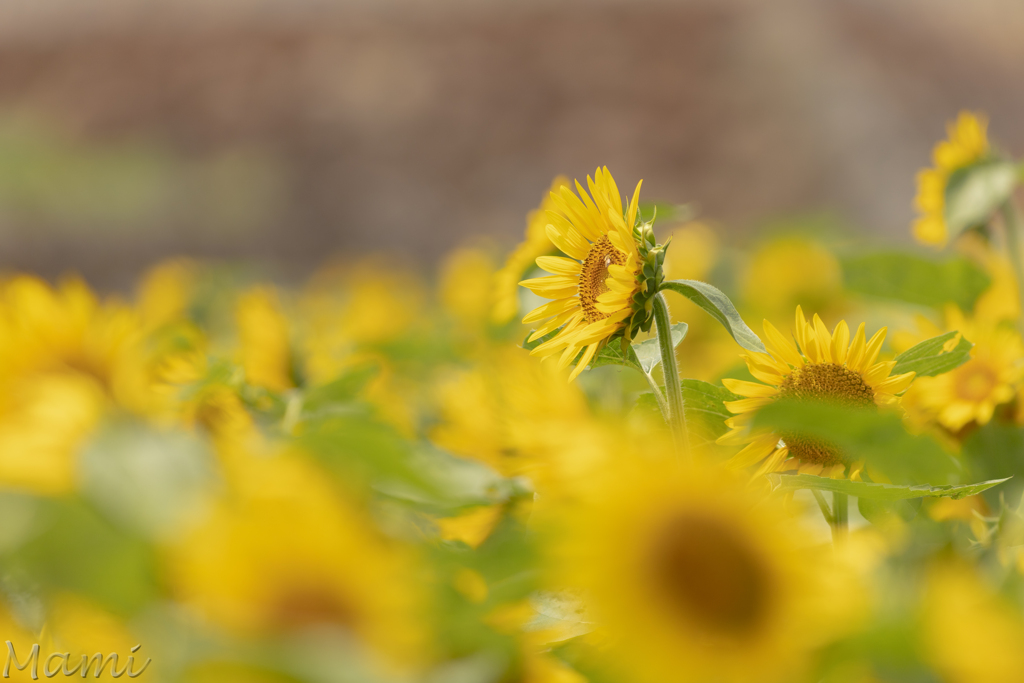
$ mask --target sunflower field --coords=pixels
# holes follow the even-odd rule
[[[228,265],[174,259],[151,268],[130,298],[97,295],[79,278],[48,283],[29,274],[0,282],[0,620],[6,643],[4,678],[120,677],[169,682],[510,683],[996,683],[1024,681],[1024,383],[1022,222],[1013,198],[1024,168],[989,141],[984,116],[964,112],[918,177],[916,249],[878,251],[817,223],[789,226],[735,245],[690,207],[653,203],[602,167],[578,182],[559,176],[526,221],[524,241],[508,255],[480,245],[458,249],[430,276],[380,255],[328,265],[297,286],[280,286]]]

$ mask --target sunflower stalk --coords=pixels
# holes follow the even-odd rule
[[[825,520],[831,527],[834,523],[834,519],[829,505],[821,491],[814,489],[810,489],[820,509]]]
[[[832,518],[831,522],[833,539],[834,544],[841,543],[848,533],[849,519],[849,498],[847,494],[837,492],[833,492]]]
[[[652,299],[655,322],[662,360],[661,364],[665,380],[665,391],[667,395],[668,411],[668,421],[677,450],[689,458],[690,448],[683,395],[675,354],[675,348],[672,338],[669,311],[663,294],[659,292]]]
[[[1011,196],[1001,207],[1001,212],[1003,220],[1008,257],[1011,263],[1018,291],[1018,301],[1024,302],[1024,266],[1022,266],[1020,242],[1021,222],[1019,212]],[[1024,321],[1018,317],[1018,328],[1024,332]]]

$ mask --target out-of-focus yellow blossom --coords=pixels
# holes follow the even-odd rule
[[[625,327],[628,319],[634,314],[634,295],[639,291],[637,277],[643,265],[633,229],[637,216],[640,182],[624,214],[621,196],[614,180],[606,168],[598,168],[593,179],[587,178],[590,194],[577,182],[578,198],[567,186],[551,196],[556,209],[549,212],[548,238],[565,256],[542,256],[537,259],[537,266],[554,275],[526,280],[520,283],[538,295],[554,300],[535,309],[522,319],[524,324],[543,321],[529,339],[534,341],[557,329],[557,335],[533,349],[530,354],[545,357],[561,352],[558,364],[561,369],[567,366],[582,352],[582,356],[570,376],[570,382],[588,365],[598,350]]]
[[[725,421],[730,430],[717,440],[720,445],[745,445],[729,462],[729,466],[738,469],[762,463],[754,476],[795,467],[802,473],[839,477],[851,466],[851,476],[857,477],[861,466],[850,461],[838,447],[813,438],[803,438],[798,434],[780,434],[770,430],[754,431],[751,425],[757,410],[783,397],[856,407],[891,404],[914,380],[913,372],[890,377],[894,361],[876,362],[887,332],[884,327],[866,341],[864,324],[859,325],[851,343],[849,328],[844,320],[830,333],[818,315],[809,324],[799,306],[796,310],[794,335],[799,348],[765,319],[764,326],[766,353],[749,352],[742,355],[751,373],[760,383],[725,378],[722,383],[731,391],[746,398],[724,404],[735,416]]]
[[[97,678],[109,676],[113,670],[135,673],[142,672],[135,680],[156,680],[155,669],[146,665],[146,660],[157,650],[153,646],[147,647],[128,627],[122,620],[79,596],[67,593],[54,597],[50,606],[47,628],[51,633],[55,652],[69,652],[68,669],[74,669],[82,660],[82,655],[92,656],[100,652],[105,660],[111,654],[117,654],[116,667],[110,668],[115,663],[112,658],[101,676],[95,675],[97,664],[91,664],[90,671]],[[56,670],[60,657],[54,657],[50,671]],[[40,665],[44,663],[42,651]],[[83,679],[86,673],[80,672]]]
[[[441,518],[437,520],[441,539],[461,541],[474,548],[478,547],[490,534],[501,517],[502,511],[502,506],[482,506],[454,517]]]
[[[582,504],[570,511],[551,541],[552,582],[582,591],[598,625],[609,667],[630,681],[799,681],[814,651],[857,620],[857,602],[862,599],[854,573],[840,566],[829,547],[809,543],[803,530],[777,499],[756,499],[749,488],[719,470],[681,470],[651,460],[609,469],[606,479],[589,491]]]
[[[1018,609],[996,594],[971,567],[951,562],[932,569],[927,580],[920,623],[925,657],[946,682],[953,683],[1013,683],[1020,681],[1024,666],[1024,625]]]
[[[483,461],[505,475],[529,477],[542,495],[558,491],[601,461],[607,451],[607,439],[602,429],[592,418],[583,393],[574,385],[565,383],[564,372],[523,354],[516,348],[496,350],[491,357],[466,370],[447,376],[438,387],[440,422],[431,433],[432,441],[456,454]]]
[[[553,181],[549,190],[545,195],[539,207],[528,214],[524,239],[509,256],[504,266],[493,275],[494,298],[493,321],[499,324],[507,323],[519,314],[520,282],[525,274],[534,268],[537,258],[554,253],[554,248],[545,230],[550,221],[547,212],[556,210],[550,195],[559,192],[563,186],[570,187],[570,182],[566,177],[558,176]]]
[[[449,313],[464,327],[472,329],[477,328],[490,319],[494,310],[494,302],[492,293],[486,285],[494,276],[494,262],[484,250],[464,248],[454,251],[446,260],[441,271],[439,287],[440,300],[445,309]]]
[[[317,385],[331,381],[346,371],[369,362],[379,365],[380,371],[365,390],[364,397],[378,408],[382,417],[409,435],[414,431],[418,415],[416,382],[396,372],[388,355],[379,346],[432,333],[429,327],[424,284],[412,273],[388,267],[373,258],[350,266],[333,266],[317,273],[303,292],[298,305],[297,336],[305,374],[310,384]]]
[[[971,422],[984,426],[990,421],[997,406],[1012,400],[1024,374],[1024,350],[1019,333],[1008,325],[1003,325],[975,318],[969,319],[954,305],[946,309],[944,330],[922,317],[917,320],[920,332],[894,335],[894,348],[902,351],[925,339],[956,329],[965,338],[974,343],[971,360],[952,371],[933,377],[921,377],[904,397],[904,404],[911,418],[918,422],[932,420],[954,433],[958,432]],[[948,343],[951,350],[959,340],[955,338]]]
[[[913,204],[920,215],[913,224],[913,235],[920,242],[941,247],[945,245],[949,238],[945,218],[945,195],[947,183],[951,174],[984,158],[990,152],[987,137],[987,119],[983,116],[967,112],[960,112],[956,121],[947,126],[948,139],[939,142],[933,150],[933,167],[920,170],[917,177],[918,190]]]
[[[974,304],[973,315],[978,319],[994,323],[1005,321],[1015,321],[1020,315],[1020,306],[1016,280],[1011,262],[1005,255],[994,250],[986,240],[977,234],[970,233],[964,235],[957,243],[959,250],[984,268],[991,279],[991,284],[978,298]]]
[[[785,318],[798,304],[809,310],[816,310],[827,316],[842,314],[842,271],[837,257],[821,244],[800,236],[787,236],[773,239],[762,244],[754,251],[741,278],[743,300],[759,317],[773,319]]]
[[[423,606],[414,556],[406,549],[380,536],[369,517],[340,495],[325,474],[297,454],[282,454],[266,458],[252,458],[229,469],[230,492],[220,501],[207,520],[167,550],[168,575],[175,594],[201,616],[233,633],[250,636],[300,632],[310,627],[342,629],[376,652],[401,663],[412,663],[424,656],[427,644],[420,619]]]
[[[520,683],[587,683],[587,679],[582,675],[549,653],[536,653],[530,652],[525,655],[523,663],[523,673]]]
[[[695,304],[685,297],[669,297],[668,302],[674,319],[687,321],[688,327],[685,344],[677,348],[677,359],[680,372],[685,376],[709,381],[715,379],[736,363],[734,344],[725,329]],[[692,222],[673,229],[664,240],[670,245],[666,252],[664,271],[666,280],[683,279],[707,281],[720,256],[719,238],[713,228],[702,222]]]
[[[140,416],[159,418],[169,412],[168,395],[155,390],[152,362],[139,318],[129,306],[117,301],[100,302],[81,280],[68,280],[55,289],[38,279],[25,276],[6,282],[0,290],[0,387],[4,398],[0,399],[0,482],[38,492],[51,494],[69,491],[74,485],[75,453],[106,412],[119,411]]]
[[[678,279],[690,279],[705,280],[713,267],[717,264],[720,250],[720,242],[715,230],[703,222],[690,222],[673,229],[664,241],[672,244],[666,255],[664,265],[665,278],[669,280]]]
[[[170,322],[179,321],[186,317],[194,294],[197,265],[189,261],[181,259],[164,262],[154,267],[144,275],[138,290],[138,309],[144,325],[149,329],[154,329]]]
[[[423,325],[426,311],[423,282],[411,272],[381,258],[368,258],[353,264],[340,264],[327,267],[317,272],[304,290],[300,304],[303,320],[307,327],[306,333],[311,372],[333,376],[332,368],[346,365],[353,347],[385,343],[412,332]]]
[[[294,377],[292,345],[288,321],[281,309],[279,298],[273,290],[266,288],[256,288],[242,294],[237,304],[236,317],[239,334],[239,347],[240,359],[247,381],[255,385],[276,391],[285,391],[295,386]]]

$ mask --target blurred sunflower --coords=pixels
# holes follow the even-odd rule
[[[945,313],[945,331],[922,317],[918,320],[919,334],[905,333],[895,335],[894,346],[901,351],[925,339],[955,330],[974,344],[971,360],[952,371],[933,377],[921,377],[906,394],[905,403],[911,417],[917,420],[933,420],[952,432],[957,432],[972,422],[982,426],[991,420],[997,406],[1013,401],[1024,372],[1024,348],[1019,333],[1008,325],[1002,325],[976,317],[969,319],[956,306],[950,306]],[[950,350],[955,347],[960,338],[956,337],[946,344]]]
[[[921,170],[917,176],[918,189],[914,204],[920,215],[913,225],[914,236],[919,242],[943,247],[949,239],[945,220],[945,193],[948,180],[953,173],[978,161],[987,155],[990,149],[986,133],[987,121],[985,117],[968,112],[961,112],[955,122],[948,125],[948,140],[940,141],[933,150],[933,167]]]
[[[418,661],[426,644],[419,619],[422,605],[414,558],[408,549],[381,536],[370,517],[333,487],[328,477],[297,453],[279,453],[266,457],[252,457],[226,465],[230,490],[203,523],[165,549],[170,582],[176,595],[201,616],[232,633],[253,637],[301,633],[310,628],[343,630],[372,651],[402,665]]]
[[[553,253],[553,246],[547,235],[546,228],[549,222],[548,212],[556,209],[550,197],[564,186],[569,186],[568,179],[560,175],[553,180],[549,191],[538,208],[528,214],[524,239],[509,256],[504,266],[493,275],[495,301],[492,313],[492,319],[495,323],[502,324],[509,322],[519,311],[519,282],[526,273],[534,267],[537,258]]]
[[[742,355],[751,373],[761,383],[723,378],[723,384],[731,391],[746,398],[724,404],[735,416],[725,422],[731,430],[718,439],[718,444],[746,446],[729,461],[730,466],[741,469],[762,462],[755,475],[797,467],[801,473],[841,476],[851,462],[835,445],[796,434],[780,434],[773,431],[752,431],[751,424],[758,410],[781,397],[785,397],[855,407],[889,404],[912,383],[914,372],[889,377],[894,361],[876,362],[886,334],[886,328],[881,329],[869,340],[865,339],[865,325],[861,323],[851,342],[849,328],[843,320],[830,333],[818,315],[809,323],[798,305],[795,318],[795,336],[799,349],[768,321],[764,322],[765,344],[769,353],[748,353]],[[860,469],[855,464],[850,475],[857,477]]]
[[[76,452],[107,413],[120,412],[148,418],[158,418],[170,411],[168,396],[155,390],[152,355],[136,310],[118,300],[100,301],[82,280],[70,279],[55,288],[35,277],[19,276],[0,286],[0,482],[41,493],[64,493],[74,486]]]
[[[634,295],[639,292],[638,276],[643,266],[640,253],[641,244],[634,234],[641,180],[624,214],[621,196],[613,178],[606,168],[598,168],[593,179],[587,178],[590,196],[577,181],[578,198],[566,185],[550,195],[556,210],[548,212],[547,236],[556,247],[569,257],[545,256],[537,258],[537,265],[554,275],[526,280],[519,283],[540,296],[555,300],[539,307],[524,317],[523,323],[531,323],[547,319],[529,338],[534,341],[558,328],[558,334],[533,349],[532,354],[544,357],[560,352],[559,368],[567,367],[582,351],[582,356],[570,376],[573,380],[608,340],[625,329],[628,320],[635,312]]]
[[[617,468],[569,514],[553,541],[554,579],[583,592],[599,630],[588,637],[602,653],[609,667],[631,681],[708,681],[729,682],[798,680],[812,653],[855,619],[855,579],[825,546],[810,544],[779,499],[761,499],[724,471],[681,471],[647,461],[643,467]]]
[[[931,568],[926,579],[923,603],[919,614],[921,649],[926,661],[940,674],[943,680],[951,683],[1000,682],[1009,683],[1021,680],[1021,673],[1024,669],[1024,622],[1014,602],[996,592],[976,569],[956,562],[948,562]]]

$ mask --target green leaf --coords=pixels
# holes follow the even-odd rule
[[[377,362],[368,362],[359,365],[347,371],[339,377],[326,384],[320,385],[310,389],[303,397],[302,407],[303,413],[309,415],[331,410],[340,405],[348,404],[358,399],[359,395],[369,382],[379,374],[381,368]]]
[[[72,499],[37,499],[33,523],[34,535],[0,558],[0,570],[16,582],[25,576],[32,586],[41,586],[47,593],[68,591],[84,595],[117,614],[126,616],[137,612],[158,595],[158,571],[156,551],[140,538],[112,525],[92,508],[81,501]]]
[[[958,258],[941,261],[936,261],[901,252],[880,252],[849,257],[842,260],[846,288],[860,294],[932,307],[941,307],[951,302],[966,310],[970,310],[978,297],[990,284],[990,280],[984,271],[966,259]]]
[[[927,497],[948,497],[957,499],[978,494],[1008,480],[1008,478],[987,481],[965,485],[952,485],[934,486],[926,484],[922,485],[900,485],[835,479],[804,474],[788,475],[775,473],[767,475],[774,489],[781,490],[812,489],[842,493],[859,498],[886,501],[893,501]]]
[[[135,532],[152,539],[164,537],[193,519],[196,513],[210,497],[218,483],[215,459],[207,443],[191,433],[158,431],[140,423],[119,421],[108,425],[87,441],[80,457],[78,471],[81,492],[110,520],[126,530]]]
[[[712,442],[727,431],[724,421],[733,415],[724,407],[724,402],[738,400],[740,397],[720,386],[694,379],[681,379],[682,392],[684,401],[684,410],[692,444],[696,446]],[[637,409],[650,411],[661,416],[656,399],[652,392],[645,392],[638,397]]]
[[[1013,481],[1001,490],[1005,490],[1007,500],[1017,500],[1024,485],[1024,429],[998,420],[991,420],[988,424],[973,430],[963,443],[962,458],[973,478],[993,478],[1014,476]]]
[[[641,372],[645,372],[636,354],[632,345],[628,345],[624,354],[622,350],[620,340],[616,339],[605,345],[595,356],[591,362],[590,367],[595,368],[610,365],[619,365],[631,368]]]
[[[991,215],[1010,198],[1017,183],[1017,171],[1013,162],[997,159],[992,159],[979,162],[953,172],[946,185],[945,194],[945,220],[951,237],[971,227],[986,223]]]
[[[585,602],[571,592],[563,591],[559,592],[538,592],[531,597],[530,602],[536,615],[524,625],[524,630],[531,632],[542,631],[551,634],[545,639],[545,643],[559,642],[587,634],[595,630],[596,622],[587,614]]]
[[[895,357],[896,365],[890,373],[895,375],[913,371],[919,376],[936,376],[950,371],[967,362],[970,358],[970,354],[973,344],[961,336],[956,345],[948,351],[944,350],[945,345],[953,340],[960,333],[952,331],[942,335],[923,341],[900,354]]]
[[[924,481],[946,483],[960,471],[957,462],[934,441],[926,436],[909,434],[898,415],[891,412],[882,412],[873,407],[852,409],[817,403],[779,400],[760,409],[754,419],[754,428],[770,428],[784,437],[786,433],[819,439],[835,445],[851,460],[863,460],[875,470],[897,483],[914,483]]]
[[[709,284],[694,280],[674,280],[665,282],[660,286],[661,291],[670,290],[685,296],[702,308],[724,326],[738,344],[745,349],[757,352],[767,352],[759,338],[744,322],[731,301],[723,292]]]
[[[632,345],[633,351],[643,371],[649,374],[662,360],[658,337],[654,337]],[[680,322],[671,326],[671,335],[673,348],[677,347],[684,339],[688,330],[688,323]]]

